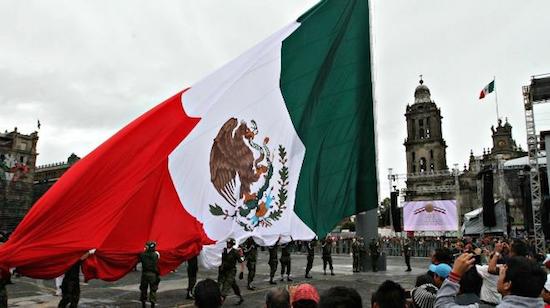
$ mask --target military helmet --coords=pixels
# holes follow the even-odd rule
[[[147,241],[145,245],[148,251],[149,250],[154,250],[156,249],[157,243],[154,241]]]

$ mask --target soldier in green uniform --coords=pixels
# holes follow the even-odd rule
[[[7,308],[8,306],[8,296],[6,288],[6,285],[11,284],[11,275],[9,271],[1,270],[0,271],[0,308]]]
[[[219,269],[219,279],[218,283],[220,286],[222,297],[224,301],[227,296],[230,289],[233,289],[234,292],[239,298],[237,305],[240,305],[244,300],[240,292],[240,290],[235,280],[237,271],[236,267],[237,263],[241,263],[241,273],[244,269],[242,251],[237,250],[234,246],[236,241],[232,238],[227,239],[227,247],[223,249],[222,256],[222,262]]]
[[[257,245],[252,237],[249,237],[245,242],[243,246],[243,251],[246,262],[248,272],[247,281],[247,290],[255,290],[255,288],[252,284],[253,280],[255,276],[256,269],[257,253]]]
[[[371,243],[369,245],[369,250],[371,258],[373,272],[377,272],[378,269],[377,268],[378,261],[380,254],[379,244],[377,240],[373,238],[371,241]]]
[[[332,260],[331,254],[332,252],[332,241],[327,237],[326,239],[322,241],[322,255],[323,265],[324,275],[326,275],[326,269],[328,263],[332,276],[333,275],[334,276]]]
[[[307,263],[305,271],[305,278],[311,279],[313,277],[309,274],[313,266],[314,255],[314,251],[315,245],[316,244],[315,240],[312,240],[307,243]]]
[[[269,247],[268,249],[269,253],[269,258],[268,263],[270,267],[270,279],[269,283],[273,285],[277,283],[273,280],[275,274],[277,270],[278,258],[277,254],[278,244],[278,240],[274,245]]]
[[[361,271],[365,270],[363,266],[364,264],[363,260],[364,258],[367,254],[366,249],[365,242],[363,237],[359,237],[358,239],[359,245],[359,266],[358,270]]]
[[[409,272],[411,271],[410,260],[411,254],[411,250],[408,239],[404,241],[403,249],[403,253],[405,258],[405,262],[407,267],[406,271]]]
[[[142,307],[146,307],[147,296],[147,292],[149,288],[149,300],[151,304],[151,307],[155,307],[156,301],[156,294],[160,281],[160,277],[158,265],[158,262],[160,258],[160,253],[156,249],[156,242],[152,241],[148,241],[145,245],[145,251],[139,255],[139,260],[142,265],[142,272],[140,286],[140,300],[142,303]]]
[[[189,299],[193,299],[193,289],[196,283],[198,270],[198,260],[197,256],[195,256],[187,261],[187,269],[188,281],[187,294],[186,298]]]
[[[359,271],[360,263],[359,265],[360,257],[360,244],[356,237],[355,236],[352,240],[352,244],[351,246],[352,250],[353,266],[353,272],[359,272],[360,270]]]
[[[291,277],[290,279],[291,261],[290,250],[289,250],[291,243],[288,243],[281,245],[281,256],[280,260],[281,266],[281,281],[284,281],[284,274],[286,270],[287,281],[292,281]]]
[[[73,264],[65,274],[61,286],[62,294],[62,298],[59,303],[57,307],[67,307],[68,304],[71,307],[77,307],[79,302],[80,294],[80,270],[82,262],[91,254],[95,253],[95,249],[91,249],[83,255],[80,258],[75,264]]]

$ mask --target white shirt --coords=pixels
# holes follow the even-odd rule
[[[476,265],[477,273],[482,277],[483,281],[480,294],[480,299],[483,301],[497,304],[501,302],[502,297],[497,290],[497,286],[499,275],[495,275],[488,272],[488,265]]]

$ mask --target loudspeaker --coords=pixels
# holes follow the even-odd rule
[[[493,189],[493,174],[492,169],[488,169],[483,171],[482,180],[483,178],[482,194],[483,198],[482,203],[483,201],[483,225],[486,227],[492,227],[496,226],[496,219],[494,202]]]
[[[391,211],[393,226],[395,232],[402,232],[401,219],[401,215],[400,210],[397,205],[398,205],[398,197],[399,193],[396,191],[392,192],[391,192],[390,196],[391,204]]]

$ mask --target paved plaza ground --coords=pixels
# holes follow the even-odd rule
[[[322,272],[322,262],[320,256],[316,254],[312,273],[313,279],[306,280],[317,287],[320,292],[334,286],[346,286],[355,288],[361,294],[365,307],[370,307],[370,298],[374,290],[384,281],[388,279],[395,280],[408,290],[413,286],[416,276],[426,272],[429,262],[428,258],[412,258],[413,272],[405,272],[404,261],[402,257],[388,257],[387,271],[374,273],[370,272],[360,273],[352,273],[351,257],[347,255],[333,255],[335,276],[324,276]],[[119,281],[111,283],[97,280],[93,280],[86,284],[82,283],[80,307],[140,307],[139,296],[139,272],[132,272]],[[60,298],[54,295],[55,291],[53,280],[39,280],[20,277],[13,279],[14,285],[8,286],[9,302],[9,307],[56,307]],[[163,277],[159,287],[157,307],[192,307],[192,301],[185,299],[185,289],[187,285],[186,268],[185,262],[177,271]],[[246,301],[239,307],[263,307],[265,294],[270,287],[268,279],[267,251],[263,252],[259,251],[256,280],[257,291],[246,291],[246,280],[237,280]],[[306,257],[302,254],[294,254],[292,258],[292,275],[294,279],[290,284],[297,284],[305,281],[304,272]],[[217,270],[209,270],[199,269],[198,280],[206,278],[217,279]],[[233,306],[237,299],[233,296],[229,296],[224,306]],[[277,282],[280,286],[290,283],[286,282]]]

